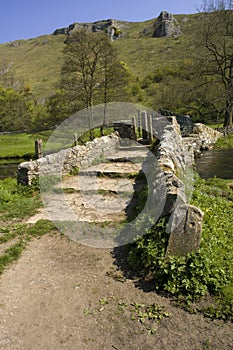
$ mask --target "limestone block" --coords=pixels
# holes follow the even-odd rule
[[[182,204],[177,206],[170,219],[168,226],[168,231],[170,234],[169,242],[167,247],[166,256],[179,255],[186,255],[193,252],[197,251],[199,248],[201,237],[202,226],[203,216],[203,212],[197,207],[186,204]]]

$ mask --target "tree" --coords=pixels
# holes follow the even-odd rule
[[[0,87],[0,131],[10,131],[23,130],[27,129],[31,127],[31,112],[28,104],[24,96],[11,88],[7,89]]]
[[[92,109],[95,104],[102,103],[106,104],[112,100],[126,95],[124,89],[127,84],[127,74],[124,68],[117,59],[116,53],[110,40],[104,32],[95,33],[82,29],[73,32],[67,39],[64,54],[64,63],[62,69],[60,87],[64,94],[65,100],[69,102],[70,113],[74,113],[83,108],[89,109],[89,128],[91,131],[93,119]],[[103,124],[105,124],[105,116],[103,116]]]
[[[233,0],[204,0],[201,9],[204,17],[203,26],[199,26],[198,41],[198,47],[203,49],[203,53],[199,52],[202,56],[201,63],[201,72],[209,77],[213,76],[217,77],[215,83],[221,84],[223,88],[225,104],[224,105],[225,112],[224,119],[224,126],[227,127],[232,125],[233,111]]]

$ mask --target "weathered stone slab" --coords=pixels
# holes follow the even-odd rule
[[[170,219],[169,223],[168,232],[170,232],[170,236],[166,254],[166,256],[179,255],[186,255],[193,252],[197,251],[199,248],[201,237],[203,216],[203,212],[197,207],[186,204],[181,205],[177,206]]]

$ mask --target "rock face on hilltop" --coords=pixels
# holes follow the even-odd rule
[[[62,34],[69,35],[74,31],[80,29],[85,29],[90,32],[95,32],[104,31],[110,36],[112,40],[114,40],[122,36],[122,25],[119,21],[112,19],[106,19],[108,20],[103,20],[95,22],[78,23],[74,23],[65,28],[61,28],[54,31],[53,35],[57,35]]]
[[[155,38],[162,37],[170,37],[179,36],[181,33],[180,29],[173,15],[165,11],[162,11],[157,19],[155,23],[155,29],[153,35],[153,37],[157,37]]]
[[[143,35],[151,36],[155,38],[166,37],[175,37],[181,35],[181,31],[179,26],[173,15],[165,11],[162,11],[155,21],[152,25],[152,26],[145,28],[144,29],[141,33]]]

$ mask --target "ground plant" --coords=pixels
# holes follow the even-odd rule
[[[17,185],[16,179],[9,178],[0,181],[0,275],[4,270],[5,268],[18,259],[29,241],[34,237],[39,237],[54,230],[54,225],[47,220],[41,220],[34,224],[28,224],[24,222],[26,218],[34,214],[37,209],[42,206],[42,204],[38,190],[38,185],[34,184],[29,187],[21,186]]]
[[[228,135],[223,138],[218,139],[215,145],[215,148],[222,149],[233,149],[233,135],[231,134],[229,135]]]
[[[209,317],[233,320],[233,268],[232,264],[233,256],[232,238],[233,230],[232,226],[233,214],[233,206],[232,201],[233,197],[232,186],[232,181],[223,180],[215,178],[214,179],[204,180],[197,178],[195,189],[193,194],[192,203],[202,209],[204,213],[204,219],[202,237],[200,248],[197,252],[183,256],[172,256],[165,258],[166,249],[168,241],[168,235],[166,232],[166,219],[161,220],[145,235],[139,238],[132,244],[128,258],[130,264],[134,269],[143,271],[145,275],[152,274],[154,289],[158,291],[163,291],[167,292],[181,305],[193,312],[202,312]]]

